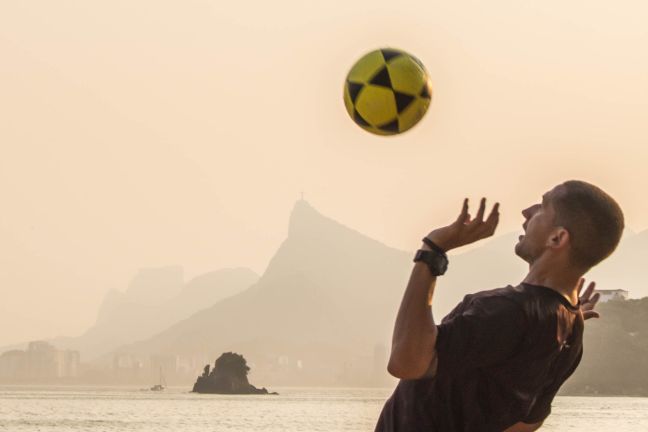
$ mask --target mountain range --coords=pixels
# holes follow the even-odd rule
[[[106,295],[100,307],[96,323],[79,337],[60,337],[48,341],[58,348],[79,350],[83,360],[90,360],[112,352],[122,345],[151,337],[175,323],[192,315],[202,309],[219,301],[242,291],[257,281],[259,276],[251,270],[246,268],[223,269],[204,274],[185,282],[182,267],[176,266],[154,268],[145,268],[140,270],[131,281],[126,291],[111,290]],[[24,344],[6,348],[24,348]]]
[[[377,382],[376,377],[386,377],[385,365],[395,316],[411,270],[414,250],[406,252],[390,247],[321,214],[306,201],[298,200],[292,210],[287,235],[261,276],[245,268],[220,270],[206,274],[185,283],[181,267],[142,269],[125,292],[111,291],[101,306],[96,324],[80,337],[53,341],[57,346],[81,350],[82,358],[109,365],[115,354],[139,357],[196,358],[215,358],[223,352],[240,352],[254,365],[253,372],[271,385],[363,385]],[[438,280],[433,309],[437,322],[468,293],[519,283],[525,275],[527,265],[513,253],[518,233],[508,233],[485,241],[469,251],[451,254],[448,273]],[[648,296],[648,277],[641,266],[648,256],[648,230],[637,234],[628,232],[614,255],[590,273],[601,289],[626,288],[634,298]]]
[[[243,292],[218,302],[179,322],[150,338],[121,347],[120,351],[144,356],[153,353],[160,355],[197,355],[208,352],[212,356],[225,351],[240,351],[257,364],[266,364],[272,359],[281,358],[301,364],[299,382],[318,384],[348,384],[354,381],[349,376],[360,371],[378,368],[383,374],[392,329],[399,303],[411,271],[413,251],[406,252],[389,247],[322,215],[305,201],[300,200],[295,205],[290,218],[288,234],[259,280]],[[495,238],[472,250],[450,256],[449,272],[438,282],[433,309],[438,321],[468,293],[518,283],[525,276],[526,264],[513,253],[518,233],[510,233]],[[648,235],[644,234],[628,235],[618,252],[619,258],[604,264],[595,272],[602,288],[625,288],[636,296],[646,295],[647,277],[640,271],[641,255],[646,258]],[[261,372],[270,379],[277,376],[276,369]]]

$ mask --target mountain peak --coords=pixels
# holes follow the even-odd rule
[[[133,278],[130,283],[125,294],[133,301],[147,305],[159,305],[181,293],[184,282],[184,269],[180,266],[174,265],[172,266],[141,268]]]
[[[309,203],[303,199],[296,200],[296,202],[291,213],[289,223],[289,236],[299,235],[308,232],[312,231],[313,228],[327,222],[334,222],[320,213]]]

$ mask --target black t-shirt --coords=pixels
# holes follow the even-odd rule
[[[438,325],[437,350],[438,365],[436,377],[413,380],[401,380],[384,407],[375,430],[377,432],[500,432],[518,422],[535,423],[544,420],[550,413],[552,400],[563,382],[574,372],[582,356],[583,319],[578,306],[573,306],[565,297],[550,288],[523,283],[515,288],[511,286],[469,295]]]

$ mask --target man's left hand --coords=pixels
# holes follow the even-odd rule
[[[601,295],[598,293],[593,294],[596,284],[594,281],[590,282],[584,293],[581,295],[582,290],[585,282],[585,278],[581,278],[579,282],[578,290],[580,303],[583,316],[584,320],[591,318],[599,318],[600,314],[594,310],[595,307]]]

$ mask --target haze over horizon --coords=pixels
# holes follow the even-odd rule
[[[454,218],[465,195],[475,204],[481,195],[502,202],[499,235],[522,229],[521,209],[537,201],[552,185],[573,177],[593,182],[617,198],[625,211],[628,227],[637,232],[648,229],[648,207],[639,198],[648,184],[645,118],[648,114],[648,5],[637,0],[623,3],[550,1],[534,4],[500,0],[497,4],[366,0],[355,2],[305,3],[291,0],[255,5],[192,0],[180,4],[120,1],[100,4],[69,0],[57,2],[40,1],[0,3],[0,195],[4,201],[0,229],[0,345],[57,336],[80,334],[94,322],[99,304],[109,289],[123,290],[140,267],[184,265],[186,278],[221,268],[248,267],[260,275],[286,235],[288,215],[301,193],[318,211],[387,245],[406,251],[415,249],[422,234]],[[384,139],[366,134],[348,119],[342,103],[342,83],[347,70],[360,55],[379,46],[396,46],[419,56],[431,74],[434,92],[431,108],[421,124],[401,137]]]

